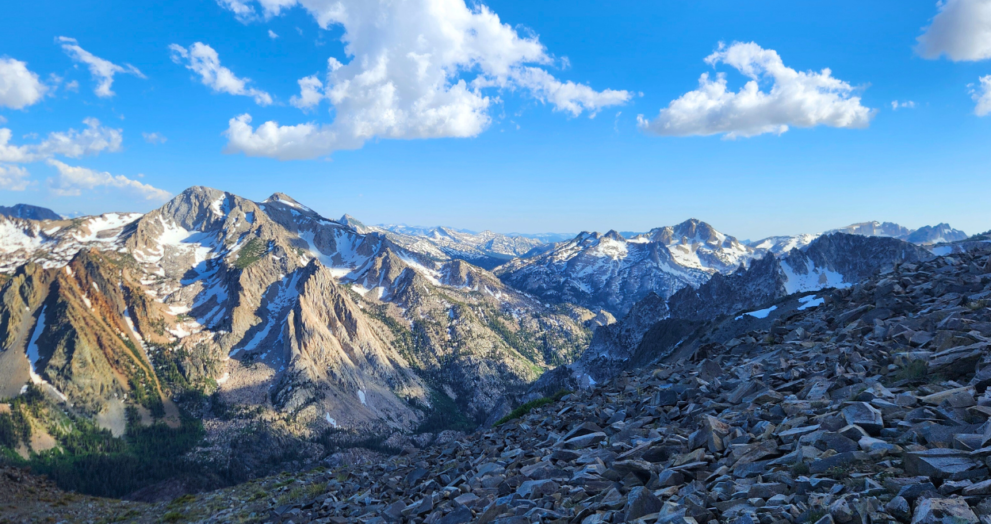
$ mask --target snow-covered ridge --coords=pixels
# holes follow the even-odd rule
[[[33,261],[47,268],[64,267],[81,249],[95,248],[102,250],[116,250],[122,248],[121,237],[126,227],[144,215],[137,213],[108,213],[97,216],[89,216],[69,220],[49,221],[43,222],[0,216],[0,272],[9,272],[29,261]]]

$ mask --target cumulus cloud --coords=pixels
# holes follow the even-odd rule
[[[687,93],[672,102],[652,121],[638,115],[639,126],[643,131],[657,135],[681,136],[725,134],[725,138],[750,137],[766,133],[783,134],[790,126],[809,127],[820,125],[843,128],[863,128],[868,126],[874,112],[860,103],[860,97],[853,95],[855,89],[848,83],[833,77],[829,68],[818,72],[799,72],[785,66],[776,51],[764,49],[754,43],[735,43],[728,47],[720,44],[719,49],[704,60],[712,66],[722,64],[729,65],[750,79],[738,92],[729,91],[725,73],[718,73],[714,81],[706,72],[700,77],[698,89]],[[761,91],[761,82],[771,84],[769,92]]]
[[[102,126],[96,118],[88,118],[83,121],[87,127],[81,131],[70,129],[65,132],[52,132],[39,144],[17,146],[9,143],[13,133],[7,128],[0,128],[0,162],[23,163],[47,159],[57,155],[73,158],[78,158],[84,156],[95,155],[101,152],[115,152],[121,150],[122,140],[122,130]]]
[[[891,106],[893,110],[904,109],[914,109],[916,105],[914,101],[908,100],[910,101],[901,101],[895,100],[891,102]]]
[[[276,39],[280,36],[278,34],[271,30],[268,30],[268,35],[270,39]]]
[[[256,103],[263,106],[272,104],[272,98],[268,93],[248,86],[251,80],[247,78],[239,78],[228,68],[221,66],[218,53],[211,47],[200,42],[196,42],[188,49],[176,44],[171,44],[169,47],[172,60],[176,63],[183,65],[198,74],[202,83],[214,91],[237,95],[253,97]]]
[[[147,143],[154,144],[164,144],[167,140],[167,138],[159,133],[155,132],[150,133],[142,133],[143,138]]]
[[[29,174],[27,170],[22,167],[14,165],[8,165],[0,164],[0,190],[19,191],[25,190],[30,184],[28,178]]]
[[[148,200],[159,201],[168,200],[171,196],[170,192],[128,178],[122,175],[114,176],[107,172],[101,172],[77,166],[70,166],[57,160],[49,159],[47,163],[58,170],[58,176],[47,179],[48,189],[57,196],[80,196],[83,190],[90,190],[100,187],[107,187],[120,189]]]
[[[40,101],[44,96],[48,89],[39,79],[38,75],[27,69],[27,63],[10,58],[0,58],[0,107],[6,107],[14,109],[21,109]]]
[[[56,38],[57,42],[61,44],[62,49],[75,61],[87,65],[93,78],[97,81],[97,86],[94,91],[98,97],[110,97],[115,94],[111,89],[114,77],[117,73],[134,75],[140,78],[147,78],[137,68],[130,64],[118,65],[96,56],[80,47],[76,39],[62,36]]]
[[[255,9],[241,0],[217,0],[218,5],[234,13],[235,17],[242,21],[249,21],[256,17]]]
[[[938,3],[938,12],[924,32],[918,39],[916,50],[923,58],[936,59],[944,55],[952,61],[978,61],[991,58],[991,0],[946,0]],[[976,103],[975,112],[979,117],[991,113],[991,76],[980,77],[978,86],[969,85],[972,98]]]
[[[945,0],[937,4],[939,11],[922,35],[917,38],[916,51],[925,58],[934,59],[944,55],[954,61],[975,61],[991,58],[991,0]]]
[[[615,90],[597,91],[586,85],[558,80],[544,68],[556,62],[535,36],[522,36],[483,4],[470,9],[463,0],[413,0],[396,3],[388,0],[259,0],[260,14],[255,11],[255,2],[244,0],[223,0],[219,1],[242,20],[257,16],[271,17],[300,4],[325,29],[335,25],[343,26],[347,65],[330,58],[326,72],[299,79],[300,93],[289,102],[300,109],[313,109],[326,99],[333,107],[334,121],[329,124],[308,123],[284,126],[270,120],[253,129],[249,114],[230,119],[227,151],[286,159],[315,158],[338,150],[359,148],[372,137],[403,139],[476,136],[490,125],[489,107],[498,101],[491,90],[521,91],[573,117],[586,112],[593,116],[603,108],[623,104],[631,98],[631,92]]]
[[[972,86],[971,91],[972,98],[976,103],[975,114],[979,116],[985,116],[991,113],[991,75],[987,75],[980,78],[978,86]]]

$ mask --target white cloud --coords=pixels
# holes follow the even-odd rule
[[[78,81],[74,80],[67,83],[64,88],[65,91],[77,92],[79,87]]]
[[[895,100],[891,102],[892,110],[905,109],[914,109],[916,106],[915,102],[910,100],[908,101],[901,101]]]
[[[142,133],[143,138],[147,143],[154,144],[164,144],[167,140],[167,138],[159,133],[155,132],[150,133]]]
[[[698,89],[687,93],[672,102],[652,121],[638,115],[639,126],[644,132],[670,136],[680,136],[725,134],[726,138],[749,137],[767,133],[783,134],[790,126],[809,127],[820,125],[843,128],[863,128],[868,126],[874,112],[860,103],[860,98],[852,95],[855,89],[848,83],[833,77],[829,68],[818,72],[799,72],[784,65],[776,51],[764,49],[754,43],[735,43],[728,47],[722,46],[704,60],[710,65],[727,64],[751,79],[737,92],[728,91],[725,73],[718,73],[714,81],[706,73],[701,76]],[[761,91],[760,82],[772,83],[769,92]]]
[[[276,39],[280,36],[270,29],[268,31],[268,35],[270,39]]]
[[[991,0],[947,0],[937,3],[939,11],[923,34],[917,38],[916,51],[925,58],[936,59],[943,55],[954,61],[975,61],[991,58]]]
[[[176,63],[183,65],[198,74],[202,83],[208,86],[215,92],[222,92],[234,95],[240,95],[253,97],[256,103],[263,106],[272,104],[272,98],[268,93],[246,86],[251,80],[247,78],[239,78],[229,69],[220,65],[219,55],[212,47],[197,41],[188,49],[176,44],[171,44],[169,47],[172,60]]]
[[[109,187],[121,189],[149,200],[163,201],[172,197],[169,192],[128,178],[122,175],[114,176],[107,172],[100,172],[86,168],[68,165],[56,160],[49,159],[47,163],[57,169],[59,173],[57,177],[49,178],[47,182],[50,191],[57,196],[80,196],[83,190],[90,190],[99,187]]]
[[[324,97],[323,88],[323,84],[317,76],[313,75],[297,80],[300,87],[300,95],[291,97],[290,104],[298,108],[306,110],[314,107],[320,104]]]
[[[343,39],[349,59],[346,65],[332,58],[323,77],[312,75],[299,80],[300,93],[289,102],[300,109],[313,109],[325,99],[333,106],[334,122],[322,125],[312,123],[284,126],[268,121],[253,129],[248,114],[231,119],[227,134],[229,141],[226,151],[287,159],[314,158],[345,149],[356,149],[373,137],[403,139],[476,136],[491,124],[490,106],[499,101],[486,92],[490,89],[520,90],[574,117],[586,111],[592,115],[605,107],[621,104],[631,99],[631,92],[613,90],[597,91],[586,85],[560,81],[540,66],[552,65],[555,61],[535,36],[522,36],[483,4],[470,9],[463,0],[412,0],[401,2],[386,0],[258,0],[263,16],[272,17],[297,4],[307,10],[324,30],[336,24],[344,27]],[[243,20],[257,15],[251,1],[222,0],[222,4]]]
[[[37,102],[43,98],[48,89],[39,79],[38,75],[27,69],[27,63],[10,58],[0,58],[0,107],[6,107],[14,109],[21,109]]]
[[[979,79],[980,85],[976,88],[972,87],[971,92],[973,100],[977,103],[975,109],[975,114],[979,116],[985,116],[991,113],[991,75],[986,75]]]
[[[130,64],[118,65],[96,56],[80,47],[74,38],[61,36],[56,38],[56,42],[60,43],[62,48],[73,60],[87,65],[91,74],[98,83],[94,93],[100,97],[110,97],[115,94],[111,89],[115,74],[131,74],[140,78],[146,78],[137,68]]]
[[[30,184],[28,178],[29,174],[27,170],[22,167],[14,165],[6,165],[0,164],[0,190],[19,191],[25,190]]]
[[[588,111],[593,118],[601,108],[624,104],[631,96],[628,92],[609,89],[600,92],[594,90],[587,85],[579,84],[569,81],[561,82],[543,69],[532,67],[522,67],[515,78],[515,83],[519,86],[529,90],[540,101],[551,104],[558,110],[564,111],[576,116],[580,115],[583,111]]]
[[[81,131],[70,129],[65,132],[51,132],[46,139],[39,144],[18,146],[9,144],[12,134],[11,129],[0,128],[0,162],[24,163],[46,159],[58,155],[73,158],[97,154],[104,151],[115,152],[121,150],[122,138],[122,130],[101,126],[99,121],[94,118],[88,118],[83,121],[87,127]]]
[[[242,21],[248,21],[255,18],[256,14],[253,8],[241,0],[217,0],[218,5],[234,13],[237,18]]]

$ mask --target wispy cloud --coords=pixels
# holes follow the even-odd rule
[[[121,66],[96,56],[79,46],[76,39],[68,37],[61,36],[56,38],[56,42],[60,43],[64,51],[75,61],[87,65],[91,74],[97,82],[97,86],[94,91],[98,97],[111,97],[115,94],[111,89],[115,75],[119,73],[133,75],[143,79],[145,75],[133,65],[127,64]]]

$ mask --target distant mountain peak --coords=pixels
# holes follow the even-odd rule
[[[364,232],[367,228],[364,223],[349,214],[345,213],[338,221],[342,224],[349,226],[360,232]]]
[[[609,230],[606,234],[602,235],[601,239],[609,239],[619,241],[624,241],[626,240],[620,233],[615,230]]]
[[[0,206],[0,215],[16,218],[35,220],[62,220],[61,216],[50,209],[38,206],[26,204],[18,204],[9,207],[5,206]]]

